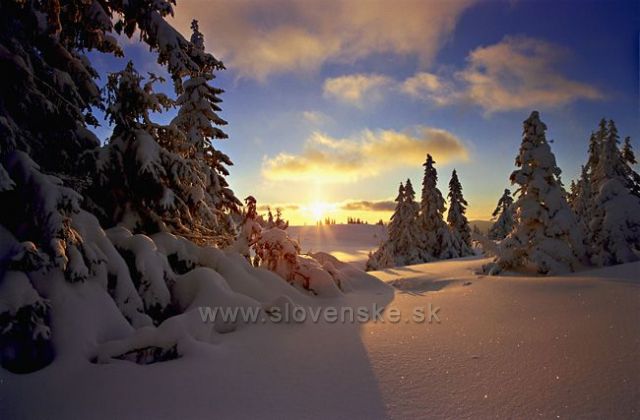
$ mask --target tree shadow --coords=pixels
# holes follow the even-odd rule
[[[399,293],[417,296],[424,296],[426,293],[439,291],[458,281],[456,280],[425,280],[411,281],[411,278],[406,280],[395,280],[388,283],[395,288]]]

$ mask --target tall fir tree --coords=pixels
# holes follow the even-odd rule
[[[623,161],[624,161],[627,167],[627,176],[629,180],[631,187],[632,193],[638,197],[640,197],[640,175],[632,167],[637,164],[637,161],[631,144],[631,140],[629,136],[625,137],[625,138],[623,147],[621,151]]]
[[[446,209],[445,205],[445,201],[440,191],[437,187],[437,172],[434,166],[435,162],[430,154],[428,154],[424,165],[424,175],[422,185],[422,193],[420,207],[419,224],[419,228],[421,232],[421,246],[423,254],[423,260],[427,261],[440,258],[452,258],[456,253],[453,248],[451,234],[447,225],[444,221],[443,216]]]
[[[579,179],[575,186],[574,190],[570,196],[569,204],[574,212],[578,223],[584,235],[586,235],[588,231],[588,226],[591,216],[593,194],[591,174],[589,173],[588,166],[583,165],[581,169],[581,174]]]
[[[514,225],[513,214],[513,208],[512,206],[514,201],[509,189],[505,189],[502,196],[500,198],[495,209],[492,214],[492,216],[495,220],[489,231],[488,236],[490,239],[497,240],[503,240],[512,230]]]
[[[591,180],[594,192],[589,224],[589,246],[588,251],[592,263],[600,266],[633,261],[639,259],[634,251],[640,248],[640,198],[634,194],[634,183],[629,177],[629,167],[618,146],[619,140],[617,129],[613,121],[609,121],[608,127],[600,129],[602,141],[600,155],[591,175]]]
[[[404,195],[400,210],[397,217],[400,225],[396,235],[390,238],[393,242],[393,246],[394,254],[399,265],[405,265],[414,264],[422,262],[420,254],[420,238],[418,234],[417,221],[419,206],[415,200],[415,193],[410,179],[407,179],[404,188]]]
[[[402,182],[400,183],[395,201],[396,203],[395,209],[387,228],[387,239],[381,243],[376,251],[370,252],[366,266],[367,271],[377,270],[397,265],[394,253],[393,244],[396,238],[400,237],[402,228],[401,212],[404,206],[405,196],[405,188]]]
[[[535,268],[540,274],[555,274],[576,270],[583,255],[582,239],[573,214],[565,198],[565,193],[559,178],[561,172],[545,136],[546,126],[540,119],[538,111],[533,111],[523,124],[523,134],[522,143],[516,161],[517,170],[511,174],[511,182],[519,185],[518,197],[514,204],[515,218],[515,226],[511,233],[502,241],[497,258],[490,271],[494,272],[506,269],[520,269],[530,266]]]
[[[178,154],[192,166],[197,177],[186,181],[191,187],[191,192],[186,202],[193,218],[192,231],[206,235],[220,238],[222,243],[228,242],[235,234],[229,213],[237,213],[241,204],[229,187],[225,178],[229,173],[226,167],[232,165],[230,158],[214,147],[213,141],[229,138],[219,127],[228,124],[217,114],[221,111],[219,95],[224,91],[209,84],[215,78],[214,71],[223,69],[222,63],[217,62],[212,65],[203,66],[191,73],[189,79],[182,85],[183,91],[176,101],[179,108],[178,114],[171,123],[185,134],[184,142],[173,147],[171,151]],[[192,34],[191,41],[196,49],[204,52],[204,37],[199,30],[198,23],[195,19],[192,23]]]
[[[388,229],[388,238],[383,242],[378,250],[370,255],[367,265],[368,269],[378,269],[390,266],[403,266],[422,262],[420,244],[420,237],[418,236],[417,219],[419,207],[415,200],[415,193],[410,179],[407,179],[406,184],[400,184],[398,194],[396,198],[396,207],[389,224]]]
[[[456,170],[454,168],[449,184],[449,191],[448,195],[449,203],[449,209],[447,217],[447,222],[451,230],[455,245],[459,256],[466,256],[474,254],[471,248],[471,229],[469,225],[468,220],[465,214],[468,204],[463,195],[462,190],[462,186],[459,180]]]

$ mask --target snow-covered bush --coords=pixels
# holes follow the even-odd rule
[[[234,243],[230,248],[230,249],[240,253],[250,261],[251,259],[251,249],[256,243],[260,237],[262,231],[262,227],[258,219],[256,200],[253,196],[248,196],[245,200],[245,206],[243,219],[238,230],[238,234]]]
[[[23,271],[7,271],[3,266],[2,273],[2,281],[0,281],[0,363],[4,368],[17,373],[24,373],[39,369],[49,363],[54,358],[54,351],[51,343],[50,316],[49,302],[42,298],[38,292],[34,289],[29,278]]]
[[[394,257],[389,248],[390,248],[386,242],[382,242],[376,251],[370,251],[368,255],[368,261],[367,259],[365,270],[368,271],[375,271],[387,268],[396,266],[396,261]]]
[[[135,235],[123,227],[117,227],[106,232],[109,239],[126,263],[133,283],[144,305],[144,310],[154,321],[159,322],[171,315],[171,295],[169,289],[175,280],[175,275],[165,254],[160,253],[152,240],[148,236],[139,234]]]
[[[255,250],[259,267],[267,269],[275,273],[288,282],[314,294],[324,296],[333,296],[340,293],[340,283],[339,279],[326,270],[320,263],[310,256],[300,255],[300,247],[298,243],[289,237],[285,231],[276,227],[262,231],[260,236],[255,245]]]

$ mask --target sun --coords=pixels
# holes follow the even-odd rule
[[[331,211],[332,207],[331,205],[325,202],[313,202],[307,207],[316,222],[317,221],[324,219],[329,211]]]

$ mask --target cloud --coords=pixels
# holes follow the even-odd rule
[[[296,204],[263,204],[256,207],[259,212],[266,212],[270,210],[275,213],[276,209],[280,209],[283,211],[295,211],[300,209],[300,206]]]
[[[343,203],[340,207],[342,210],[351,211],[394,211],[396,204],[393,200],[385,200],[383,201],[351,201]]]
[[[604,96],[600,90],[593,86],[573,80],[558,70],[558,65],[570,55],[569,51],[560,46],[528,37],[506,37],[500,42],[489,46],[477,48],[469,53],[466,66],[460,70],[439,73],[419,72],[403,81],[394,80],[384,75],[363,75],[343,76],[325,81],[325,96],[332,96],[327,94],[328,83],[335,83],[333,96],[340,97],[343,102],[352,103],[356,105],[373,100],[381,100],[384,92],[400,93],[421,101],[438,106],[446,106],[471,103],[480,106],[488,113],[546,107],[558,107],[580,100],[602,100]]]
[[[293,0],[259,1],[247,0],[180,0],[176,9],[176,25],[183,34],[190,34],[189,24],[192,18],[198,18],[209,49],[222,59],[227,66],[242,76],[263,80],[273,74],[291,72],[315,72],[328,62],[351,63],[375,53],[389,53],[417,56],[422,65],[430,64],[441,46],[454,29],[460,15],[478,0],[404,0],[392,2],[385,0],[354,1],[350,0],[325,0],[321,1]]]
[[[595,100],[603,98],[603,94],[595,87],[570,79],[557,70],[557,65],[570,54],[567,50],[559,46],[536,39],[525,37],[507,37],[500,42],[490,46],[477,48],[469,54],[467,67],[456,75],[464,84],[464,97],[483,108],[488,112],[505,111],[538,107],[558,107],[582,99]]]
[[[342,76],[334,78],[329,78],[325,80],[323,89],[325,97],[334,98],[341,102],[361,107],[364,105],[366,97],[368,103],[374,101],[379,101],[382,97],[382,91],[386,88],[391,87],[395,82],[390,78],[385,76],[374,74],[356,74],[354,75]]]
[[[434,74],[425,72],[418,72],[413,76],[408,78],[400,84],[399,89],[401,92],[411,97],[435,103],[437,105],[448,105],[454,102],[459,95],[456,91],[452,83]]]
[[[375,132],[366,130],[351,138],[337,139],[317,131],[307,140],[301,153],[297,154],[281,153],[273,157],[264,157],[262,171],[264,176],[271,180],[311,181],[327,183],[348,183],[364,178],[373,177],[402,166],[412,166],[419,167],[428,152],[440,163],[446,163],[455,160],[466,160],[468,156],[467,148],[461,140],[448,131],[430,127],[418,126],[406,132],[400,132],[392,130],[383,130]]]
[[[328,124],[332,122],[331,117],[320,111],[302,111],[300,115],[302,116],[303,120],[312,125],[319,126]]]

